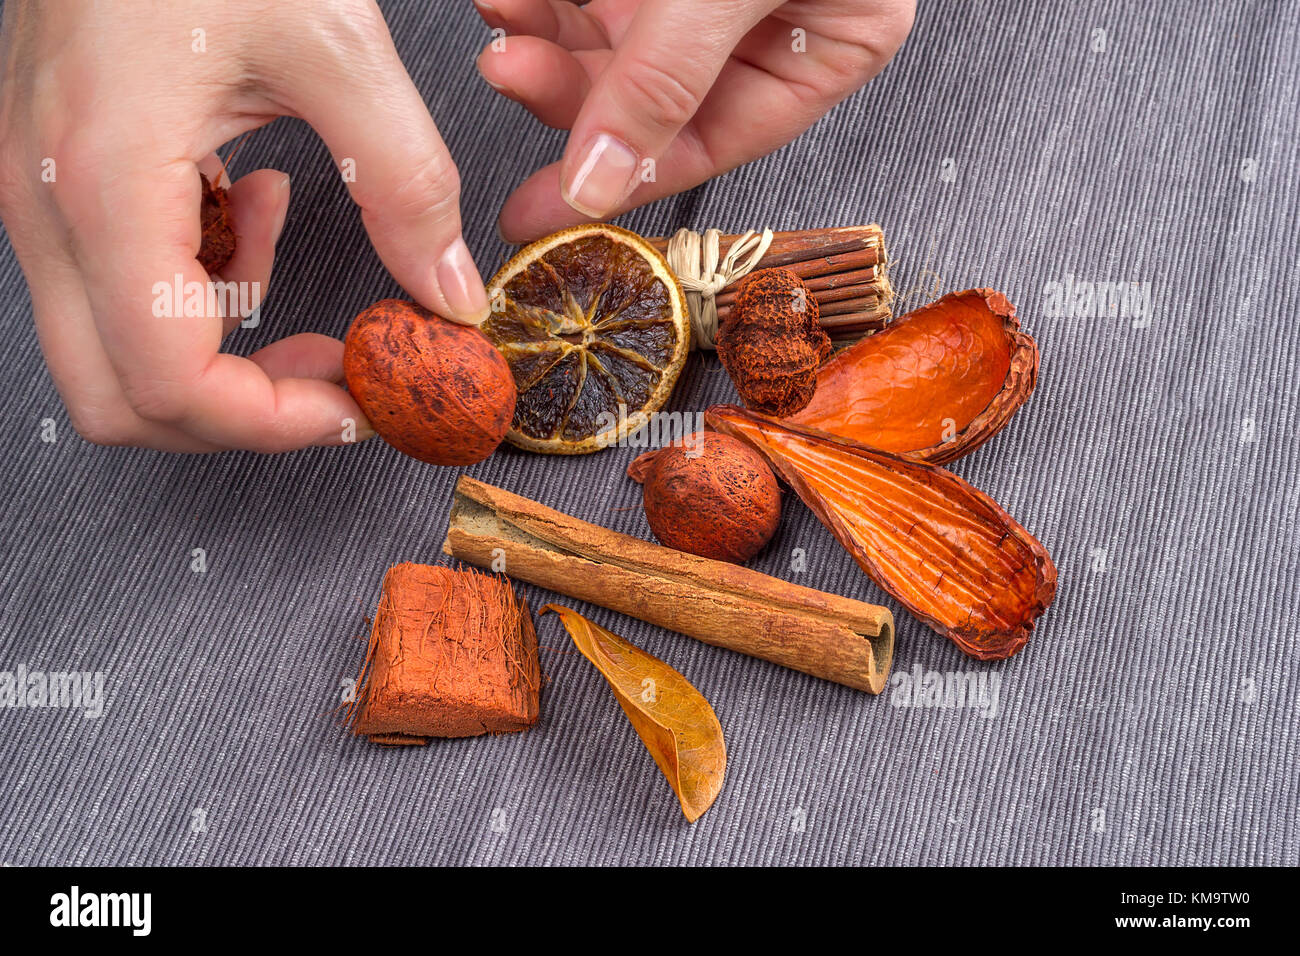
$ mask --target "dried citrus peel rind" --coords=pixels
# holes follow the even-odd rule
[[[1040,354],[1032,337],[1020,330],[1014,307],[999,291],[981,288],[951,293],[904,316],[885,329],[838,353],[819,369],[817,388],[809,405],[787,419],[795,423],[888,452],[937,464],[949,462],[968,454],[1001,430],[1032,392],[1036,382]]]

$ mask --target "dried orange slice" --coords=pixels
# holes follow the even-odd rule
[[[505,264],[489,284],[493,312],[481,328],[505,358],[514,376],[518,394],[515,415],[506,439],[521,448],[547,453],[582,454],[615,444],[643,425],[666,403],[689,353],[690,331],[685,295],[663,256],[637,234],[601,222],[568,228],[524,247]]]

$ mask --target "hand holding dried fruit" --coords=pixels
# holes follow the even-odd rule
[[[409,456],[436,465],[468,465],[488,457],[503,440],[515,410],[515,385],[505,361],[478,329],[453,324],[408,301],[389,299],[370,306],[356,317],[345,340],[344,369],[349,389],[377,432],[391,445]]]
[[[668,547],[717,560],[743,563],[754,557],[769,541],[779,525],[781,506],[780,491],[773,473],[762,457],[742,442],[728,436],[709,432],[692,436],[683,442],[640,455],[627,469],[630,477],[643,483],[643,503],[647,520],[656,538]]]
[[[378,9],[364,3],[105,3],[98,0],[6,0],[0,43],[9,77],[44,77],[43,81],[0,83],[0,216],[28,279],[41,348],[75,428],[92,442],[188,452],[215,452],[239,448],[270,452],[352,441],[344,421],[361,419],[354,400],[340,387],[342,346],[337,339],[311,331],[283,338],[250,355],[222,346],[256,298],[265,300],[291,193],[286,174],[259,168],[220,192],[218,148],[288,112],[317,129],[334,156],[356,162],[349,186],[375,249],[396,280],[424,305],[468,322],[483,319],[487,296],[461,235],[456,167],[394,48]],[[204,293],[214,270],[240,290],[238,305],[209,305]],[[304,259],[309,289],[337,257]],[[173,284],[200,292],[181,306],[160,297]],[[260,337],[277,329],[276,314],[264,311]],[[324,176],[329,160],[308,168]]]

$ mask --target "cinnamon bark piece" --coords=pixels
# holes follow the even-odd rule
[[[481,567],[502,566],[508,576],[617,611],[700,640],[877,695],[884,689],[895,647],[892,615],[888,609],[786,582],[736,565],[688,554],[590,524],[499,488],[462,476],[457,483],[444,552]]]
[[[536,636],[527,604],[516,597],[508,580],[474,571],[403,562],[389,569],[385,576],[358,687],[357,701],[349,713],[353,732],[384,744],[422,744],[432,737],[463,737],[524,730],[536,722],[539,709],[540,672]]]

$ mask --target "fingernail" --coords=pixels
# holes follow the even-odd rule
[[[481,77],[487,85],[499,92],[509,94],[510,92],[509,88],[490,79],[487,76],[483,71],[482,66],[480,61],[476,61],[476,67]]]
[[[290,176],[284,175],[278,187],[277,198],[279,206],[272,230],[272,246],[279,242],[286,222],[289,203]]]
[[[629,191],[638,160],[637,155],[628,146],[612,136],[602,133],[594,139],[574,172],[562,186],[562,196],[567,204],[582,214],[597,219],[606,217],[614,211]]]
[[[463,237],[458,237],[444,253],[436,268],[436,279],[451,314],[446,317],[464,325],[479,325],[489,316],[489,304],[486,290]]]
[[[373,438],[377,434],[367,419],[362,416],[355,418],[347,418],[342,421],[340,429],[331,431],[315,444],[324,447],[337,447],[361,443]]]

